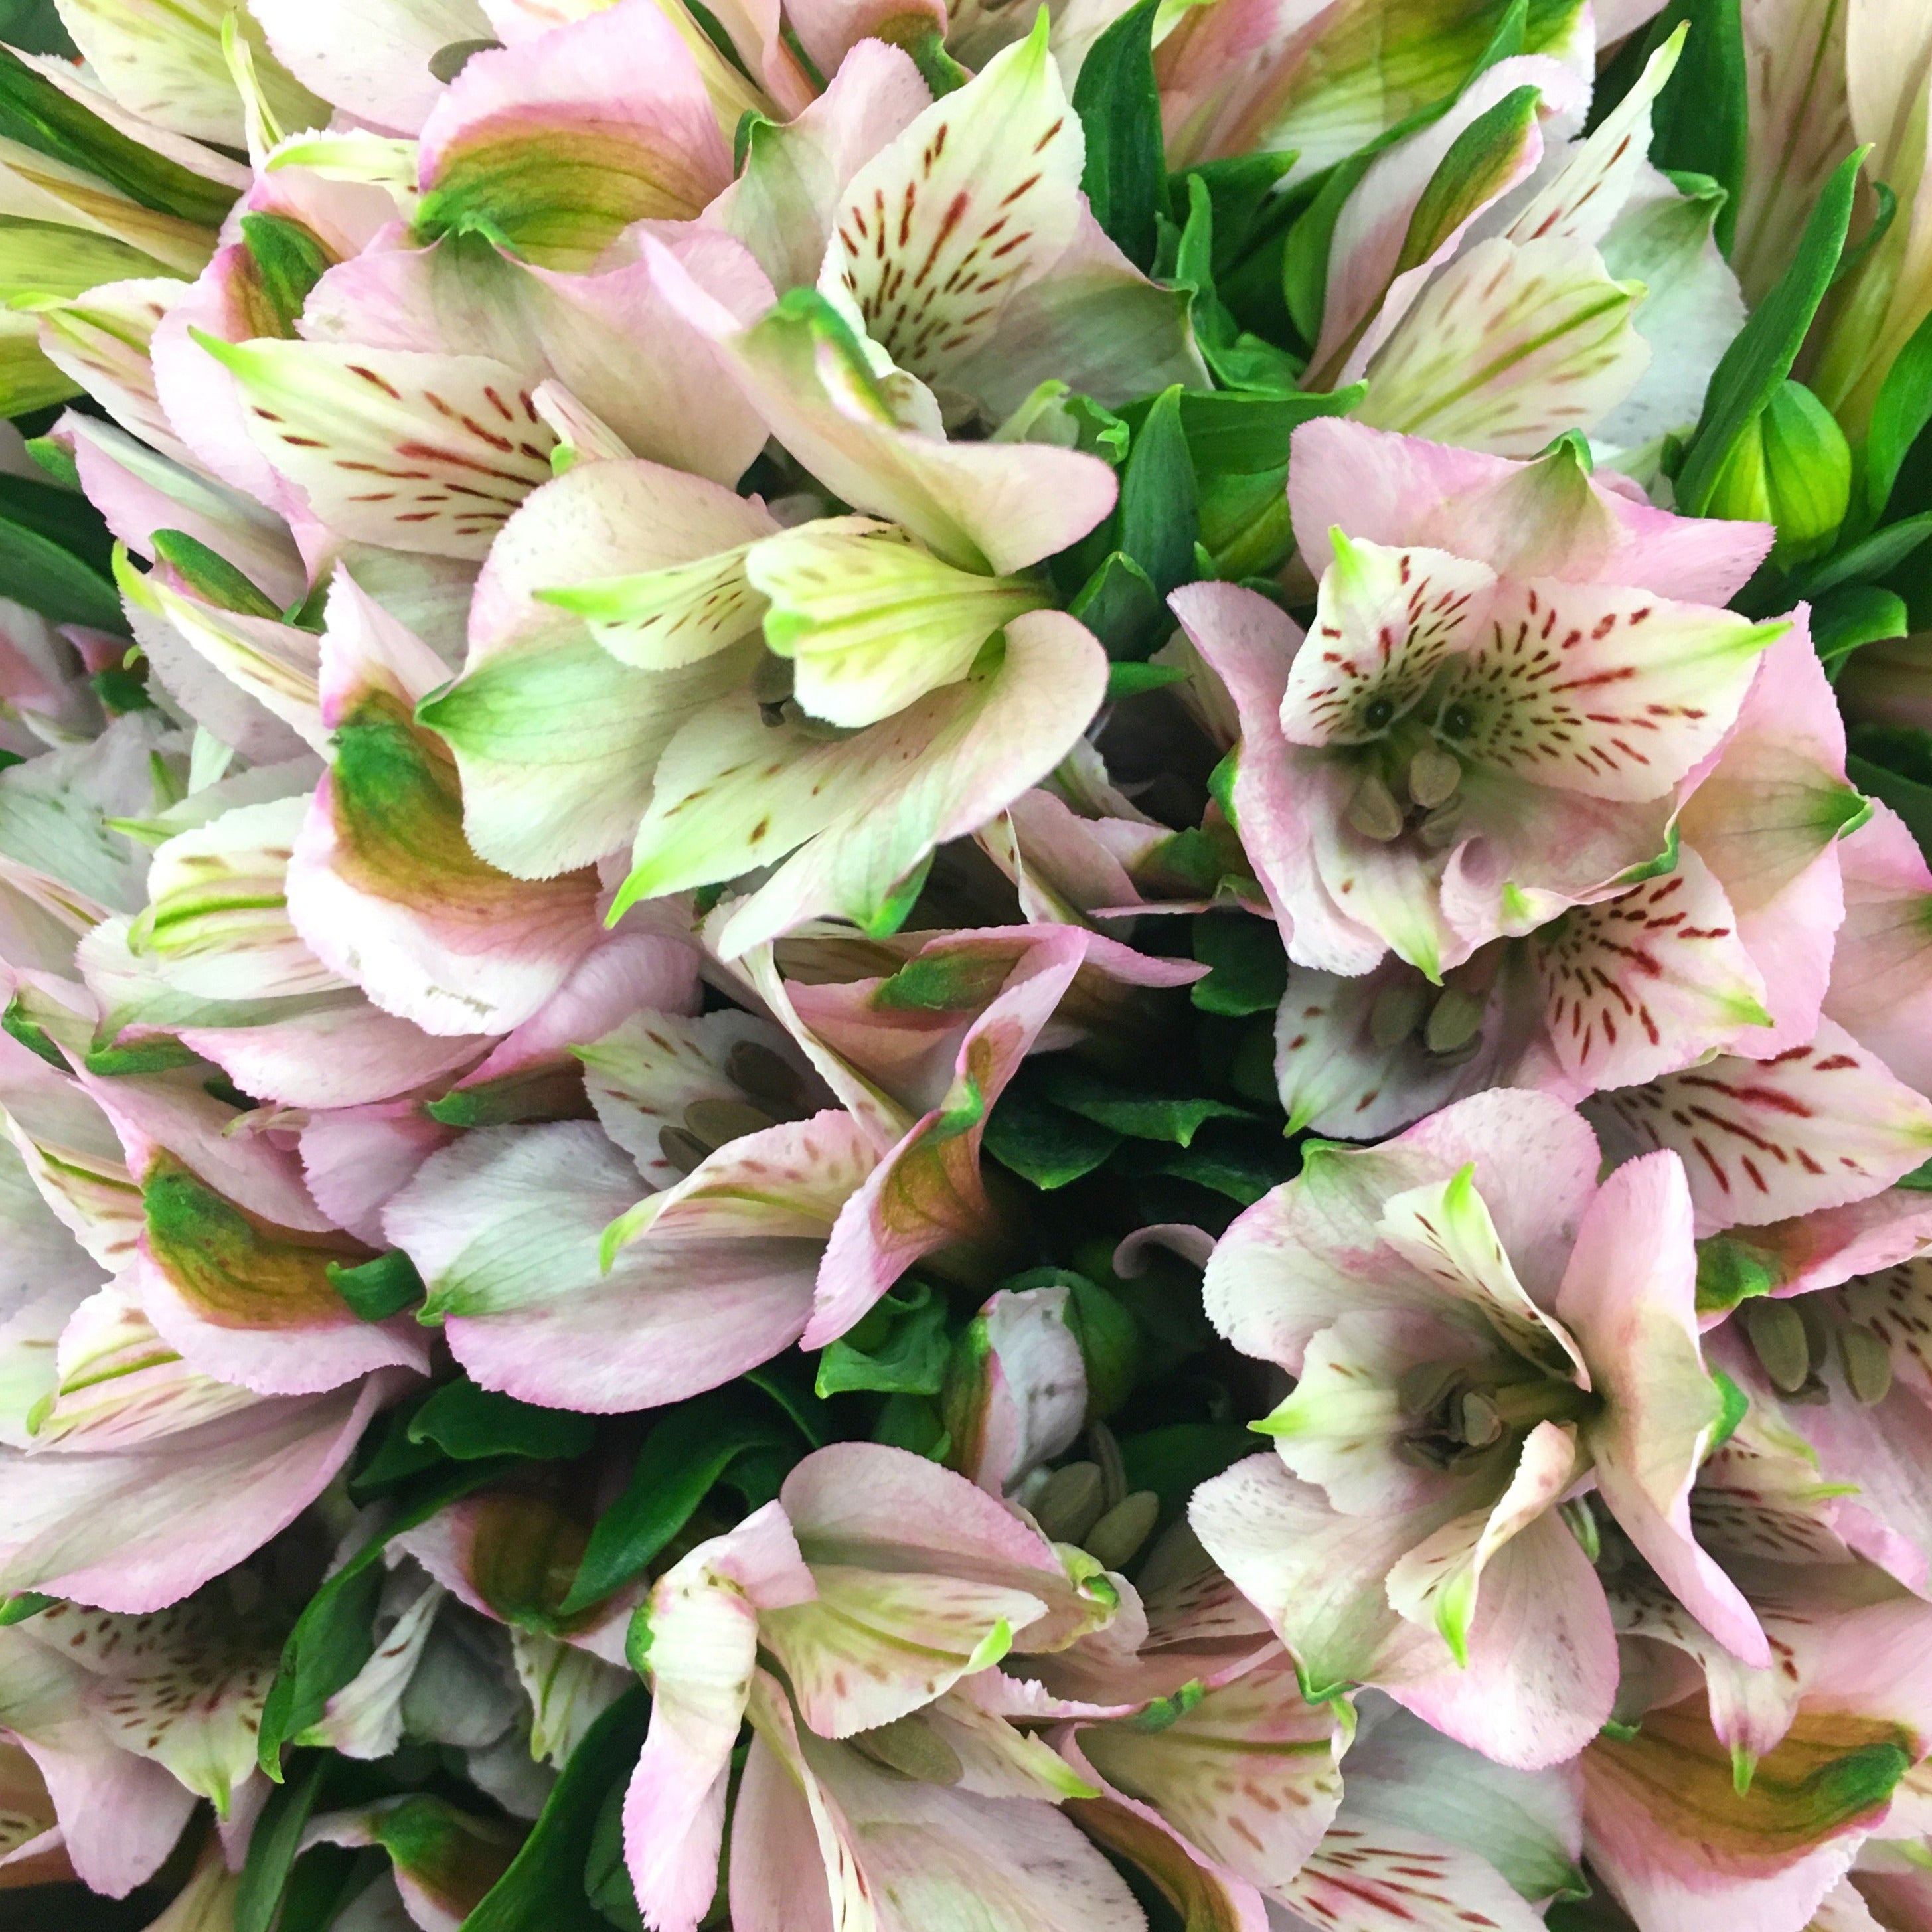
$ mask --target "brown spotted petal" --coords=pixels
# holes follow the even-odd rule
[[[1880,1062],[1828,1020],[1811,1042],[1761,1063],[1722,1054],[1694,1069],[1601,1095],[1588,1105],[1590,1115],[1616,1149],[1671,1148],[1682,1156],[1690,1182],[1700,1236],[1741,1224],[1749,1226],[1862,1201],[1888,1187],[1932,1154],[1932,1106],[1891,1075]]]
[[[338,535],[408,551],[478,560],[523,497],[550,476],[549,455],[556,440],[516,371],[488,357],[354,348],[268,339],[230,344],[197,332],[195,339],[231,372],[242,393],[249,432],[275,469],[304,492],[315,515]]]

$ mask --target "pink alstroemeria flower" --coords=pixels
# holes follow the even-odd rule
[[[1568,444],[1528,464],[1459,451],[1328,418],[1304,423],[1294,435],[1289,502],[1304,560],[1319,581],[1314,629],[1307,635],[1264,598],[1223,583],[1192,584],[1171,599],[1188,635],[1234,694],[1243,733],[1232,793],[1234,818],[1297,963],[1346,975],[1366,973],[1390,950],[1434,980],[1491,939],[1529,933],[1570,906],[1607,898],[1660,867],[1688,776],[1720,743],[1739,712],[1760,652],[1788,627],[1753,624],[1720,608],[1762,558],[1771,533],[1760,526],[1676,518],[1592,480]]]
[[[1371,1682],[1451,1736],[1504,1763],[1538,1768],[1574,1756],[1609,1717],[1618,1682],[1614,1636],[1600,1583],[1557,1506],[1592,1486],[1637,1546],[1719,1642],[1754,1664],[1768,1658],[1756,1618],[1692,1536],[1687,1497],[1722,1409],[1698,1348],[1690,1198],[1680,1162],[1667,1154],[1630,1162],[1599,1186],[1600,1148],[1581,1118],[1544,1095],[1498,1091],[1462,1102],[1375,1150],[1311,1148],[1303,1172],[1235,1220],[1208,1265],[1208,1313],[1236,1346],[1297,1375],[1298,1388],[1263,1424],[1279,1453],[1247,1460],[1196,1491],[1190,1517],[1204,1545],[1282,1635],[1312,1690]]]

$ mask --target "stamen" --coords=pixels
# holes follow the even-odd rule
[[[1455,987],[1445,988],[1430,1012],[1424,1034],[1425,1045],[1432,1053],[1446,1056],[1459,1052],[1479,1038],[1484,1009],[1482,1004]]]
[[[741,1102],[727,1100],[702,1100],[690,1105],[682,1115],[682,1126],[692,1136],[716,1148],[748,1134],[760,1132],[778,1124],[772,1116],[760,1109]]]
[[[1042,1532],[1054,1541],[1078,1544],[1102,1516],[1105,1506],[1104,1481],[1099,1465],[1089,1460],[1068,1463],[1051,1474],[1034,1504],[1033,1514]]]
[[[1345,815],[1349,825],[1364,836],[1380,843],[1390,842],[1401,834],[1405,816],[1387,784],[1372,772],[1364,776],[1350,800]]]
[[[1863,1406],[1872,1406],[1885,1400],[1892,1383],[1892,1364],[1889,1348],[1874,1331],[1861,1323],[1847,1323],[1838,1331],[1838,1344],[1848,1386],[1855,1399]]]
[[[1744,1324],[1748,1336],[1761,1366],[1774,1387],[1786,1395],[1794,1394],[1804,1385],[1810,1372],[1810,1348],[1804,1323],[1797,1310],[1786,1300],[1759,1300],[1750,1303],[1745,1311]]]
[[[1461,764],[1452,754],[1431,745],[1418,752],[1408,766],[1407,782],[1410,796],[1415,805],[1430,812],[1450,800],[1459,788],[1462,772]]]
[[[1370,1015],[1370,1032],[1377,1048],[1389,1050],[1412,1034],[1422,1020],[1429,1000],[1429,989],[1425,982],[1406,976],[1385,986],[1376,998]]]

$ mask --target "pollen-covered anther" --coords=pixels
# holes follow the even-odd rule
[[[1881,1402],[1889,1392],[1892,1380],[1892,1357],[1888,1346],[1873,1330],[1861,1323],[1847,1322],[1838,1330],[1837,1340],[1847,1385],[1857,1402],[1868,1406]]]
[[[1421,980],[1404,977],[1384,987],[1377,996],[1370,1012],[1370,1035],[1378,1048],[1388,1051],[1411,1036],[1424,1020],[1429,1003],[1429,988]]]
[[[1753,1303],[1745,1312],[1744,1328],[1754,1354],[1768,1378],[1780,1392],[1790,1396],[1798,1392],[1810,1373],[1810,1352],[1804,1325],[1796,1308],[1786,1300],[1759,1300]]]
[[[1355,788],[1345,814],[1348,824],[1364,836],[1382,844],[1392,842],[1401,834],[1405,814],[1388,784],[1376,773],[1366,773]]]
[[[1416,753],[1407,770],[1407,786],[1412,801],[1427,812],[1445,804],[1457,791],[1462,773],[1460,762],[1451,754],[1435,746],[1426,746]]]
[[[1452,986],[1444,989],[1432,1008],[1424,1030],[1424,1043],[1432,1054],[1444,1058],[1453,1056],[1468,1057],[1480,1045],[1483,1005],[1469,995]]]

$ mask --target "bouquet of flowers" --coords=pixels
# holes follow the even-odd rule
[[[1932,1932],[1932,10],[1919,0],[62,0],[0,56],[0,1922],[89,1932]]]

